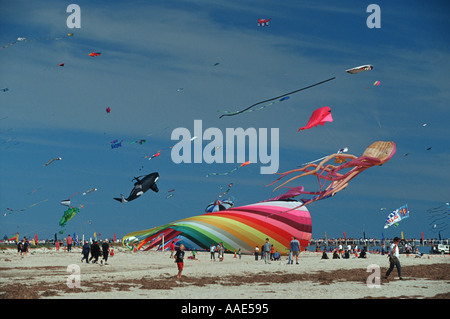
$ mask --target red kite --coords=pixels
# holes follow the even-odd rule
[[[330,107],[326,106],[318,109],[314,111],[309,120],[309,121],[306,126],[299,128],[298,132],[301,130],[309,129],[318,125],[324,125],[326,121],[327,122],[333,122],[331,111]]]

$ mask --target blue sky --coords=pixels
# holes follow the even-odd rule
[[[448,5],[441,1],[376,1],[381,9],[381,29],[369,29],[366,25],[368,1],[282,1],[76,1],[81,9],[81,29],[68,29],[66,23],[68,1],[0,1],[0,45],[6,45],[19,37],[34,38],[56,37],[73,32],[73,37],[58,41],[46,40],[18,43],[0,51],[0,88],[8,88],[0,97],[0,236],[15,234],[50,238],[61,229],[58,223],[65,209],[59,202],[72,195],[96,187],[99,191],[84,196],[79,194],[72,197],[73,206],[84,205],[79,214],[67,224],[66,233],[102,233],[103,237],[119,236],[199,214],[231,183],[236,206],[249,204],[279,195],[267,186],[276,176],[260,174],[260,163],[249,165],[228,176],[205,176],[210,172],[226,172],[238,164],[173,164],[168,149],[150,161],[143,157],[174,144],[170,135],[175,128],[184,127],[193,131],[194,120],[203,120],[203,128],[280,128],[280,173],[348,146],[350,154],[359,155],[375,140],[393,140],[397,146],[397,154],[386,165],[369,169],[351,181],[349,186],[332,198],[308,205],[313,223],[313,237],[342,236],[360,237],[364,228],[367,237],[396,236],[403,230],[405,237],[438,237],[431,230],[427,209],[450,201],[450,155],[448,74],[450,70]],[[260,111],[219,119],[218,110],[238,110],[257,102],[336,76],[335,80],[291,96],[288,100]],[[133,202],[122,204],[111,199],[131,191],[133,177],[159,171],[159,193],[149,192]],[[330,106],[335,121],[297,134],[298,128],[305,125],[312,112],[321,106]],[[397,228],[382,229],[387,213],[407,203],[412,215]],[[344,73],[347,68],[372,63],[374,70],[354,75]],[[311,191],[318,187],[314,179],[306,179],[290,186],[303,185]],[[20,213],[9,214],[7,208],[19,209],[49,199]],[[257,27],[258,18],[272,18],[268,27]],[[122,148],[110,149],[110,142],[116,139],[124,140]],[[63,159],[46,167],[42,165],[55,156]],[[87,54],[99,50],[102,56],[93,58]],[[145,138],[143,145],[126,143]],[[377,80],[382,83],[377,88],[371,85]],[[172,188],[174,197],[166,199]]]

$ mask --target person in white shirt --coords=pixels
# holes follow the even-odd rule
[[[210,260],[216,261],[215,260],[215,250],[216,248],[214,244],[211,244],[210,249]]]
[[[395,236],[393,244],[390,247],[390,257],[389,255],[390,266],[387,272],[386,273],[385,278],[386,280],[394,268],[395,266],[397,269],[398,275],[400,280],[402,280],[401,269],[401,265],[399,259],[399,249],[398,245],[400,241],[400,238],[396,237]]]

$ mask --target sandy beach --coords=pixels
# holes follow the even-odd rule
[[[446,255],[425,255],[421,258],[417,258],[413,255],[401,255],[403,280],[398,280],[396,268],[387,280],[383,278],[388,266],[387,256],[368,254],[367,258],[334,259],[322,260],[321,253],[301,252],[298,264],[287,265],[287,257],[283,256],[281,261],[276,261],[266,264],[261,260],[255,261],[254,256],[243,255],[241,259],[235,258],[233,254],[226,254],[223,262],[211,261],[209,253],[199,252],[196,260],[186,258],[181,280],[176,280],[177,268],[169,252],[144,251],[132,252],[120,247],[116,247],[114,256],[109,258],[108,265],[81,263],[81,250],[75,247],[72,252],[50,250],[45,248],[32,249],[25,257],[18,256],[14,248],[0,251],[0,299],[46,299],[50,298],[65,299],[138,299],[142,298],[157,299],[251,299],[314,299],[325,298],[334,299],[385,298],[450,298],[450,257]],[[381,279],[378,286],[375,278],[376,272],[367,270],[370,265],[380,266]],[[75,274],[75,270],[79,270],[79,287],[76,287]],[[191,252],[187,252],[186,257],[191,256]]]

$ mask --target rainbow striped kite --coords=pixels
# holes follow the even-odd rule
[[[187,250],[208,250],[212,243],[216,245],[221,242],[226,250],[233,252],[239,249],[244,253],[252,253],[257,245],[259,247],[265,243],[265,238],[269,239],[275,250],[285,255],[289,253],[289,245],[293,235],[298,239],[302,250],[306,249],[311,237],[312,230],[311,217],[305,205],[299,208],[299,201],[268,201],[200,215],[183,219],[164,225],[150,229],[127,234],[123,239],[123,245],[130,249],[134,248],[148,250],[155,248],[160,249],[167,249],[172,242],[185,245]]]

